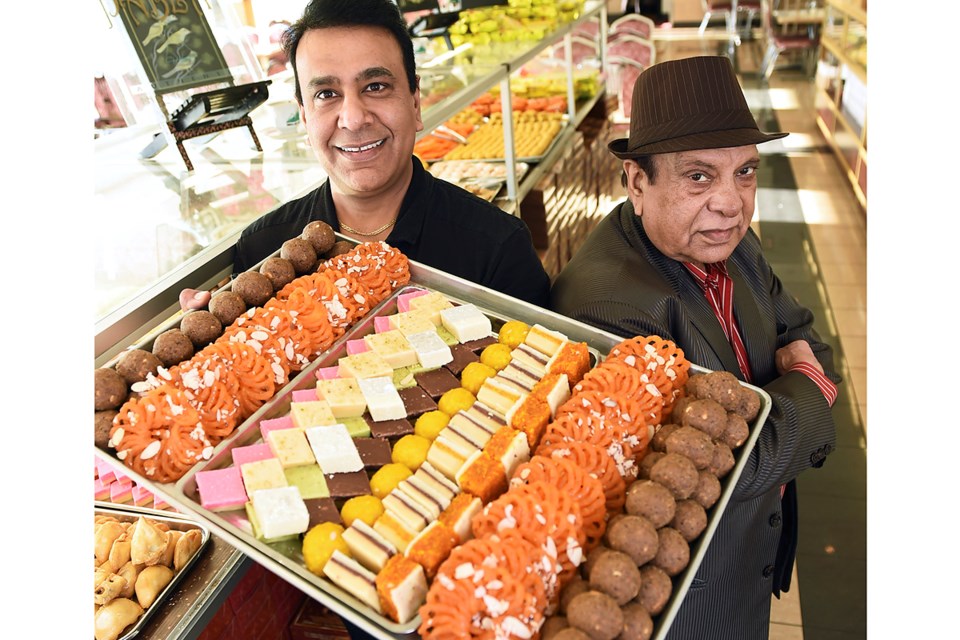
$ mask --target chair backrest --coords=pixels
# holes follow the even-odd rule
[[[812,44],[818,41],[820,28],[811,28],[810,22],[792,22],[778,23],[775,19],[775,12],[802,12],[823,8],[823,0],[764,0],[762,4],[761,17],[761,22],[766,38],[807,38]]]
[[[599,20],[591,19],[583,22],[576,26],[572,32],[573,35],[579,35],[591,40],[595,40],[599,37],[600,29]]]
[[[607,44],[607,56],[620,56],[633,60],[646,68],[656,63],[656,49],[652,42],[643,38],[630,34],[622,34],[610,39]]]
[[[610,81],[618,85],[610,88],[617,92],[621,112],[625,118],[629,119],[632,111],[632,99],[633,89],[637,80],[646,67],[631,58],[620,56],[612,55],[606,60],[610,73]]]
[[[652,38],[655,27],[653,20],[640,14],[627,14],[611,22],[610,29],[610,34],[619,33],[631,33],[640,36],[649,40]]]
[[[571,38],[572,56],[574,65],[581,65],[585,59],[599,59],[599,44],[594,40],[582,36],[572,35]],[[552,57],[558,59],[565,59],[565,52],[564,43],[560,42],[551,49]]]

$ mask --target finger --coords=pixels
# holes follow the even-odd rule
[[[185,310],[202,309],[207,305],[211,297],[209,292],[189,289],[185,289],[180,293],[179,302],[181,309]]]

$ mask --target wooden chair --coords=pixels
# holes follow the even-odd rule
[[[763,0],[761,16],[764,34],[767,44],[759,72],[762,80],[767,81],[772,74],[779,56],[785,53],[799,54],[802,59],[803,68],[808,75],[812,73],[817,60],[820,34],[820,24],[815,21],[788,21],[778,22],[776,12],[786,15],[790,12],[801,12],[822,6],[822,0],[816,0],[816,5],[807,0]]]

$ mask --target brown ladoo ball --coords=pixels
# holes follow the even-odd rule
[[[542,626],[540,630],[540,636],[541,640],[551,640],[557,637],[558,633],[563,630],[569,628],[569,624],[565,617],[561,615],[555,615],[547,618]],[[582,633],[577,630],[578,633]],[[584,637],[588,637],[583,634]]]
[[[718,403],[710,399],[697,399],[687,404],[684,409],[679,421],[685,426],[695,427],[714,439],[720,437],[726,427],[727,419],[727,411]]]
[[[741,385],[739,393],[740,397],[736,407],[732,410],[748,422],[753,420],[759,412],[761,405],[760,397],[753,391]]]
[[[613,640],[619,635],[623,628],[623,615],[620,607],[614,599],[604,593],[597,591],[588,591],[579,595],[570,602],[567,613],[567,619],[570,625],[584,632],[593,640]]]
[[[673,518],[675,514],[675,499],[672,492],[667,488],[659,483],[651,480],[637,480],[632,483],[626,492],[625,509],[628,514],[645,517],[656,528],[667,525]]]
[[[678,530],[687,542],[691,542],[695,539],[703,532],[707,525],[707,515],[704,509],[699,503],[691,499],[679,501],[677,504],[675,516],[670,526]]]
[[[624,626],[618,640],[649,640],[653,632],[653,622],[650,614],[640,603],[632,603],[623,607]]]
[[[591,640],[591,636],[584,632],[574,627],[567,626],[556,633],[555,635],[551,636],[552,640]],[[543,640],[547,640],[546,636]]]
[[[304,228],[301,237],[310,242],[318,256],[321,256],[330,250],[336,241],[335,233],[330,225],[323,221],[317,220],[309,222]]]
[[[705,374],[704,378],[697,386],[697,398],[710,398],[717,402],[727,411],[735,410],[740,400],[740,392],[741,386],[738,379],[731,373],[727,371],[715,371]]]
[[[641,577],[637,565],[629,555],[616,550],[612,550],[599,557],[591,569],[589,579],[589,588],[605,593],[615,600],[618,605],[622,606],[636,597],[639,592]]]
[[[118,408],[126,401],[129,392],[127,384],[123,377],[113,368],[102,367],[96,369],[94,374],[95,398],[95,410],[99,411]]]
[[[127,351],[121,355],[116,364],[116,370],[124,379],[129,386],[145,380],[148,374],[152,373],[156,373],[158,367],[162,366],[161,361],[152,353],[143,349],[136,348]]]
[[[234,290],[224,290],[213,295],[208,306],[210,312],[214,314],[220,321],[223,327],[228,327],[247,310],[247,305],[242,296]]]
[[[714,445],[711,437],[699,429],[691,426],[682,426],[672,432],[665,441],[666,452],[682,455],[690,459],[698,470],[707,468],[712,460]],[[723,416],[724,423],[727,416],[724,411]]]
[[[109,437],[111,429],[113,425],[113,420],[118,414],[118,410],[110,409],[111,410],[95,411],[95,437],[94,435],[95,446],[104,450],[108,448]]]
[[[585,580],[589,579],[590,571],[600,556],[610,551],[610,548],[601,544],[595,547],[588,552],[580,567],[582,575]]]
[[[350,252],[354,249],[355,245],[349,241],[343,240],[337,240],[332,246],[324,255],[324,258],[330,258]]]
[[[663,425],[659,428],[651,439],[649,447],[652,451],[659,452],[665,452],[666,448],[665,444],[668,436],[681,426],[677,424],[669,423]]]
[[[559,611],[565,614],[569,603],[572,599],[581,593],[590,590],[588,582],[575,573],[568,583],[562,588],[559,601]]]
[[[247,307],[259,307],[266,303],[272,296],[274,292],[272,283],[268,277],[256,271],[246,271],[238,275],[233,281],[232,286],[232,290],[239,294]]]
[[[677,530],[668,526],[658,529],[659,542],[657,555],[652,562],[656,566],[660,568],[669,576],[676,576],[685,569],[689,562],[690,557],[689,544]]]
[[[719,480],[713,473],[708,470],[700,470],[699,475],[698,484],[690,498],[694,500],[698,503],[705,509],[711,508],[717,501],[721,494],[721,485]]]
[[[724,430],[719,439],[725,444],[732,449],[739,447],[746,441],[749,436],[749,426],[743,417],[734,412],[728,412]]]
[[[312,244],[301,237],[289,239],[282,244],[280,250],[280,257],[291,262],[297,274],[305,274],[314,270],[317,262],[317,254]]]
[[[735,465],[735,458],[730,448],[725,444],[721,442],[716,442],[714,448],[714,455],[708,470],[721,479],[726,476]]]
[[[650,479],[668,488],[677,500],[687,499],[696,488],[699,478],[698,470],[693,462],[685,456],[675,453],[668,453],[651,468]]]
[[[661,452],[648,450],[637,466],[638,472],[637,479],[649,479],[650,470],[657,461],[665,455],[665,452]]]
[[[658,566],[649,563],[641,568],[641,589],[635,601],[639,603],[652,615],[658,615],[665,607],[672,593],[672,579]]]
[[[152,348],[152,353],[157,356],[163,365],[169,368],[192,357],[194,353],[194,347],[192,341],[180,329],[174,328],[162,333],[155,338]]]
[[[292,262],[281,257],[273,256],[265,260],[261,265],[259,271],[271,281],[274,291],[279,291],[296,277],[296,271]]]
[[[607,529],[606,534],[608,543],[612,549],[627,554],[636,566],[641,566],[655,557],[657,551],[658,539],[656,528],[647,518],[639,515],[625,515]]]
[[[218,317],[208,310],[196,310],[187,313],[181,320],[180,331],[189,338],[194,346],[198,350],[208,345],[223,334],[223,326]]]

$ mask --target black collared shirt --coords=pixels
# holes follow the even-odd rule
[[[550,281],[534,249],[529,231],[524,222],[457,186],[433,176],[425,170],[417,159],[411,158],[413,173],[411,183],[402,202],[396,224],[385,241],[411,259],[502,293],[545,307],[548,301]],[[243,232],[236,246],[233,272],[238,273],[249,269],[278,250],[286,240],[300,235],[307,223],[313,220],[324,220],[336,231],[340,230],[328,180],[309,194],[285,204],[250,224]]]

